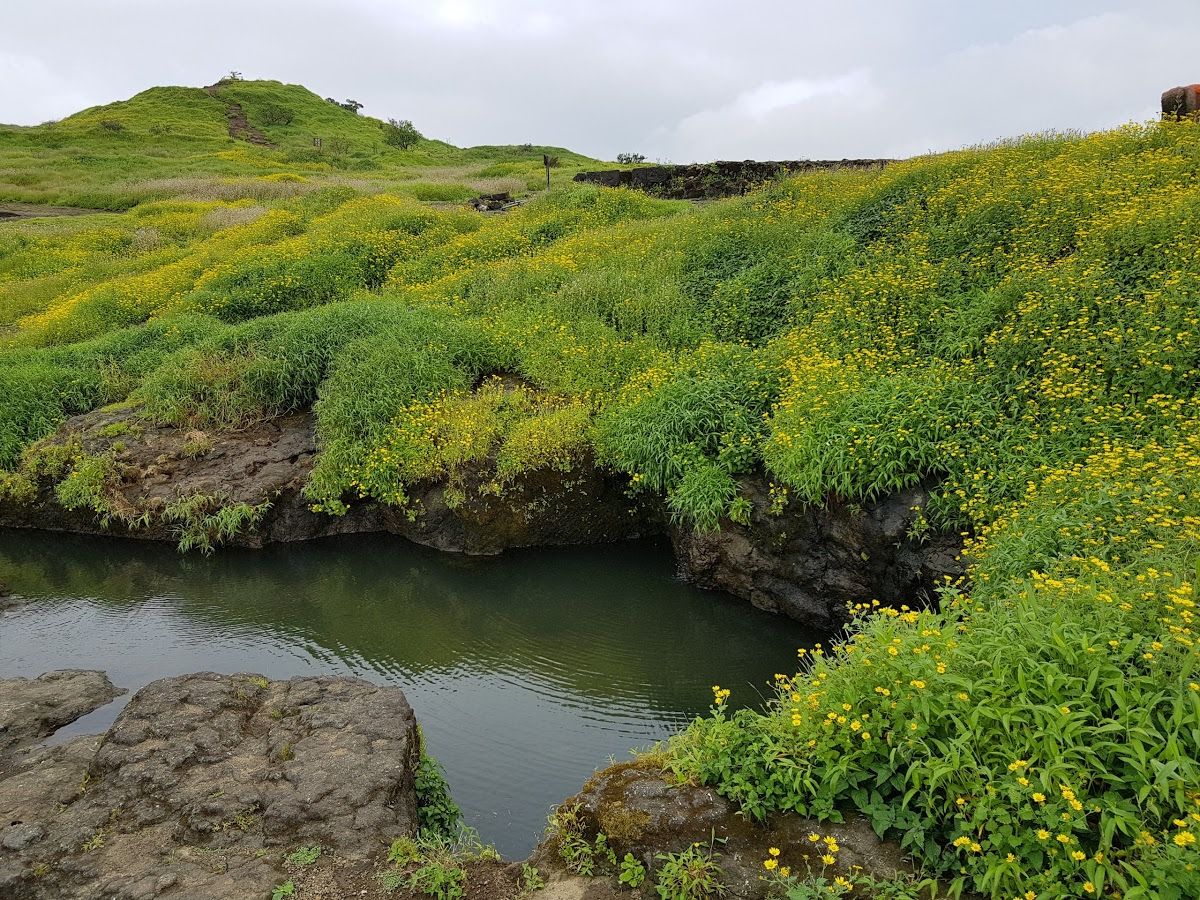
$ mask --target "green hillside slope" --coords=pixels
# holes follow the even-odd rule
[[[62,120],[33,127],[0,126],[0,200],[71,205],[120,211],[145,200],[182,195],[228,199],[279,195],[264,179],[292,174],[313,182],[352,182],[359,191],[398,190],[425,200],[460,201],[481,193],[509,190],[517,195],[544,187],[543,152],[560,160],[553,179],[559,184],[595,161],[560,148],[525,145],[459,149],[442,141],[422,139],[404,150],[387,143],[385,122],[332,104],[301,86],[276,81],[220,81],[210,88],[154,87],[130,99],[85,110]],[[238,110],[247,130],[236,124],[231,135],[230,113]]]

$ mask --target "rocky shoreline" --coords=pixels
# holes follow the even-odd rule
[[[275,683],[259,676],[204,673],[159,680],[139,690],[103,737],[81,736],[50,747],[38,742],[60,725],[113,699],[119,692],[100,672],[60,671],[36,678],[0,680],[0,734],[5,738],[0,773],[0,896],[14,898],[116,898],[138,900],[169,894],[194,898],[266,897],[284,875],[279,851],[312,844],[335,849],[343,860],[367,862],[396,836],[414,833],[418,821],[414,780],[419,750],[415,718],[401,691],[349,678],[301,678]]]
[[[415,783],[421,744],[413,711],[399,688],[376,686],[360,679],[323,677],[271,681],[259,675],[201,673],[158,680],[137,691],[106,733],[47,745],[44,738],[122,693],[101,671],[63,670],[33,678],[0,679],[0,896],[14,900],[110,900],[266,898],[283,884],[303,898],[412,897],[380,877],[398,869],[386,856],[394,840],[416,835],[421,800]],[[511,863],[485,852],[463,862],[466,897],[505,900],[521,894],[526,867],[537,867],[546,900],[652,896],[651,879],[639,890],[620,889],[613,869],[600,864],[591,878],[572,871],[560,849],[568,838],[593,844],[602,831],[618,858],[629,852],[654,875],[660,853],[682,852],[698,841],[718,845],[727,897],[756,900],[764,895],[760,861],[766,846],[784,847],[784,863],[801,868],[816,854],[806,836],[816,830],[841,845],[836,873],[854,866],[885,876],[910,870],[897,846],[879,841],[863,819],[829,827],[795,816],[778,816],[762,826],[749,823],[710,788],[676,782],[652,756],[599,771],[580,792],[560,805],[555,827],[527,861]]]
[[[55,490],[56,478],[42,475],[33,486],[33,497],[0,499],[0,525],[176,542],[188,524],[170,516],[171,504],[197,498],[202,530],[204,503],[241,504],[261,510],[252,526],[221,537],[226,544],[251,547],[353,533],[388,533],[443,551],[486,556],[517,548],[606,543],[665,533],[672,542],[681,578],[704,587],[726,591],[765,610],[781,613],[817,629],[832,629],[845,621],[847,604],[876,600],[889,605],[932,597],[935,586],[961,573],[961,535],[946,531],[917,535],[914,528],[932,485],[921,485],[864,503],[846,503],[832,496],[820,507],[772,495],[765,476],[743,477],[740,488],[752,507],[746,524],[725,520],[717,532],[702,533],[673,521],[658,502],[631,494],[627,478],[582,458],[568,472],[546,467],[517,477],[499,495],[485,488],[493,474],[482,470],[454,487],[453,500],[444,481],[415,485],[408,509],[359,500],[341,517],[313,511],[302,493],[318,450],[313,417],[309,411],[288,415],[239,431],[207,433],[148,423],[134,407],[119,406],[71,418],[42,447],[109,461],[110,474],[100,498],[108,512],[103,516],[87,506],[68,508]]]

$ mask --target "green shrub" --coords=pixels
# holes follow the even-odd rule
[[[707,343],[691,353],[681,355],[676,363],[650,369],[632,381],[617,402],[603,412],[598,421],[596,443],[602,459],[632,473],[635,486],[667,494],[673,512],[703,529],[715,529],[721,516],[727,514],[738,490],[733,477],[753,467],[772,390],[773,374],[745,348]]]
[[[402,120],[390,119],[381,124],[385,143],[402,150],[407,150],[424,138],[409,119]]]
[[[271,126],[285,126],[291,124],[295,117],[294,112],[283,106],[276,104],[268,104],[260,108],[259,113],[260,120],[264,125]]]
[[[71,510],[86,508],[103,515],[109,512],[110,505],[105,495],[107,486],[114,473],[114,463],[110,456],[80,455],[72,461],[68,474],[56,485],[55,494],[60,504],[65,508]]]
[[[162,512],[163,521],[174,524],[180,552],[198,550],[207,555],[217,547],[228,542],[244,532],[254,530],[271,507],[269,500],[255,505],[244,502],[233,503],[226,497],[197,493],[178,498],[167,505]]]

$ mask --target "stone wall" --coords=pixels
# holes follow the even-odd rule
[[[885,159],[843,159],[839,160],[746,161],[720,161],[702,164],[649,166],[625,170],[618,169],[578,173],[573,180],[608,187],[629,187],[660,197],[674,199],[707,199],[740,195],[779,176],[819,170],[854,169],[878,169],[895,160]]]

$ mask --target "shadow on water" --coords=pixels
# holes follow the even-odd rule
[[[665,737],[708,707],[714,682],[734,689],[734,701],[757,706],[775,671],[791,671],[798,646],[809,646],[820,637],[720,593],[700,591],[676,580],[669,549],[651,544],[527,551],[484,560],[438,554],[388,536],[356,536],[256,551],[226,551],[209,558],[182,556],[163,545],[0,530],[0,576],[14,593],[36,600],[0,617],[0,676],[29,675],[64,667],[105,669],[116,684],[133,690],[155,678],[192,671],[255,671],[274,678],[305,674],[352,674],[403,687],[470,823],[507,855],[521,856],[537,841],[549,810],[608,759]],[[72,733],[103,731],[129,696],[71,725]]]

